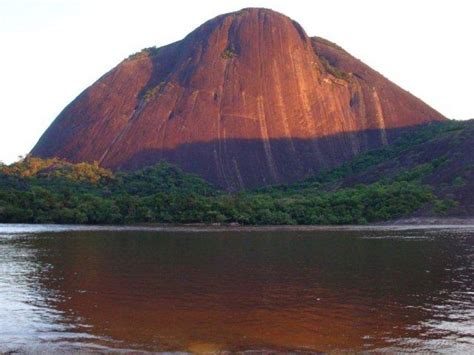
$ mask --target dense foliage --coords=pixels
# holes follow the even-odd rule
[[[23,223],[91,223],[95,224],[156,222],[165,223],[229,223],[234,222],[244,224],[324,224],[363,223],[393,218],[410,213],[425,203],[435,199],[430,189],[410,182],[397,182],[390,184],[376,184],[344,189],[333,192],[318,191],[311,194],[299,194],[276,192],[250,192],[231,195],[216,190],[197,177],[183,173],[173,166],[163,164],[132,173],[106,174],[98,167],[85,164],[70,170],[32,174],[25,166],[42,163],[33,158],[34,163],[24,162],[17,164],[14,169],[22,172],[18,174],[0,173],[0,222]]]
[[[423,177],[433,173],[445,161],[441,158],[400,171],[370,184],[355,184],[346,187],[340,181],[392,159],[409,150],[417,149],[418,144],[463,128],[458,123],[450,122],[441,125],[431,125],[402,138],[395,144],[383,149],[362,154],[352,161],[332,170],[324,172],[306,181],[288,186],[278,186],[233,194],[226,193],[215,188],[196,176],[184,173],[177,167],[164,163],[138,171],[113,173],[94,164],[72,164],[55,159],[46,160],[29,157],[9,166],[0,165],[0,223],[65,223],[114,224],[137,223],[231,223],[264,225],[273,224],[360,224],[388,220],[408,215],[422,208],[428,208],[439,214],[454,206],[457,202],[437,197],[430,186],[423,183]],[[454,180],[455,186],[463,186],[466,182],[460,178]]]

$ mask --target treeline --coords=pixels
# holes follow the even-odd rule
[[[445,208],[445,204],[434,195],[430,188],[410,178],[345,188],[329,189],[313,179],[310,188],[302,192],[298,189],[277,187],[254,191],[231,194],[216,189],[198,177],[184,173],[177,167],[164,163],[138,171],[113,173],[94,164],[70,164],[56,159],[48,160],[29,157],[10,166],[0,166],[0,223],[55,223],[100,224],[165,223],[234,223],[254,225],[309,224],[360,224],[392,219],[411,214],[425,204]]]

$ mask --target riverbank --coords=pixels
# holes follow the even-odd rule
[[[412,217],[410,218],[404,218],[392,221],[377,223],[376,225],[398,226],[403,225],[416,225],[414,226],[423,225],[474,225],[474,217]]]
[[[474,218],[412,218],[376,224],[356,225],[269,225],[261,226],[213,224],[214,225],[198,224],[151,224],[129,225],[78,225],[56,224],[0,224],[0,234],[39,233],[53,233],[75,231],[79,232],[86,231],[104,231],[131,232],[138,231],[161,232],[261,232],[295,232],[354,231],[414,230],[433,229],[474,229]]]

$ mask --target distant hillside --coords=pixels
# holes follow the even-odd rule
[[[232,194],[217,189],[199,177],[182,172],[179,168],[165,163],[133,172],[113,172],[93,164],[73,164],[56,159],[46,160],[30,157],[9,166],[0,166],[0,222],[119,224],[128,223],[233,223],[257,225],[272,224],[363,224],[413,216],[474,216],[474,120],[465,122],[449,121],[426,124],[404,135],[390,145],[361,154],[351,161],[295,184],[275,186]]]
[[[441,212],[445,214],[460,216],[474,216],[474,120],[467,121],[450,121],[430,123],[402,136],[391,145],[359,155],[354,159],[336,168],[319,174],[312,178],[290,186],[274,187],[267,191],[277,190],[296,194],[313,193],[317,191],[333,191],[356,186],[361,184],[368,185],[375,183],[391,183],[399,181],[414,182],[422,185],[431,187],[436,196],[448,202],[449,208]],[[435,215],[440,213],[429,209],[422,209],[416,213],[422,215]]]

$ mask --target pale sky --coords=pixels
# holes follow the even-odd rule
[[[138,0],[0,0],[0,161],[10,163],[30,151],[41,135],[63,108],[87,87],[127,56],[145,47],[161,46],[180,39],[205,21],[220,14],[238,10],[245,7],[267,7],[283,13],[300,23],[310,36],[317,35],[333,41],[402,87],[420,98],[449,118],[464,119],[474,118],[474,44],[474,0],[272,0],[209,0],[193,1],[171,0],[166,1]]]

